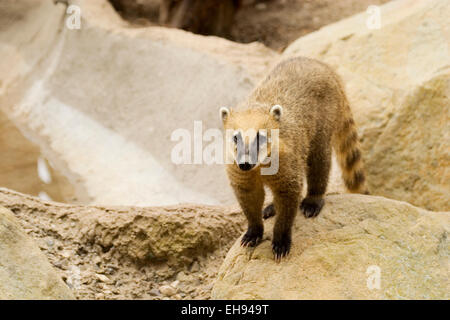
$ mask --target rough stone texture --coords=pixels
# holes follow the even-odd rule
[[[406,201],[431,210],[450,210],[450,154],[449,150],[450,136],[448,125],[450,118],[450,27],[448,20],[450,5],[449,1],[431,0],[398,0],[381,6],[381,29],[370,29],[365,25],[369,14],[363,13],[331,25],[301,38],[289,46],[283,54],[283,58],[300,55],[316,58],[332,65],[343,76],[356,121],[360,129],[371,191],[375,194]]]
[[[68,205],[45,201],[0,187],[0,204],[13,212],[26,232],[33,238],[59,272],[76,297],[82,299],[161,299],[163,295],[155,295],[160,286],[170,285],[187,299],[206,299],[210,297],[211,287],[221,263],[231,245],[243,230],[245,219],[238,208],[191,205],[146,208],[132,207],[112,207]],[[182,299],[176,295],[172,299]]]
[[[78,249],[82,251],[84,246],[99,245],[112,255],[116,254],[122,260],[129,260],[141,264],[164,261],[168,261],[174,264],[182,264],[198,255],[203,255],[219,248],[235,238],[242,230],[239,224],[244,218],[238,209],[196,205],[185,205],[161,207],[127,207],[121,206],[113,207],[68,205],[43,201],[0,187],[0,204],[8,208],[14,212],[27,210],[31,215],[23,218],[31,223],[37,223],[37,218],[42,222],[47,222],[47,228],[51,228],[63,238],[79,244]],[[60,224],[60,228],[55,228],[55,220]]]
[[[177,129],[187,129],[193,138],[194,121],[202,121],[204,133],[208,128],[221,128],[218,112],[219,106],[235,104],[250,91],[277,54],[260,44],[241,45],[219,38],[198,36],[183,31],[157,27],[133,28],[121,19],[106,0],[70,1],[80,6],[82,12],[80,29],[69,29],[66,25],[67,17],[64,4],[53,4],[53,0],[21,0],[1,5],[0,25],[8,25],[0,30],[0,78],[0,104],[3,110],[33,142],[39,145],[44,155],[77,186],[82,186],[91,204],[126,205],[163,205],[183,203],[230,204],[234,199],[221,165],[177,165],[171,161],[171,150],[179,141],[171,141],[171,133]]]
[[[4,207],[0,207],[0,299],[74,299],[73,294],[50,264],[48,260],[29,236],[25,233],[17,220],[11,212]]]
[[[293,244],[290,255],[279,263],[275,262],[272,255],[270,237],[274,219],[267,221],[265,235],[262,242],[256,249],[242,248],[238,240],[229,252],[221,268],[211,296],[216,299],[445,299],[450,298],[449,271],[449,245],[448,234],[450,227],[450,213],[429,212],[406,203],[379,197],[355,195],[327,196],[327,202],[317,219],[305,219],[300,213],[297,217],[293,232]],[[380,268],[380,289],[369,289],[367,283],[374,283],[370,280],[374,273],[372,265]]]

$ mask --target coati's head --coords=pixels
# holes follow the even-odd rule
[[[283,111],[280,105],[272,106],[259,106],[237,111],[224,107],[220,108],[220,115],[226,134],[226,159],[227,163],[234,163],[243,171],[249,171],[261,164],[266,165],[267,160],[271,158],[272,150],[277,147],[279,126]]]

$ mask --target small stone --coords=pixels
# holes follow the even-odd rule
[[[173,281],[170,285],[171,286],[174,288],[177,288],[180,282],[179,280],[175,280],[177,281]]]
[[[168,285],[164,285],[159,287],[159,291],[164,295],[170,297],[176,294],[176,289]]]
[[[198,272],[200,269],[199,263],[196,261],[192,264],[191,271],[192,272]]]
[[[48,238],[50,239],[47,239],[46,244],[47,242],[48,247],[53,247],[54,243],[54,240],[52,238]]]
[[[161,294],[159,290],[155,288],[153,289],[151,289],[149,293],[150,295],[155,296],[160,296]]]
[[[99,281],[104,282],[108,282],[111,280],[108,277],[102,274],[96,274],[96,277]]]
[[[68,258],[71,256],[71,252],[67,250],[63,250],[60,254],[61,254],[61,256],[67,259]]]
[[[186,277],[187,275],[182,271],[178,273],[176,277],[177,280],[182,281],[186,281]]]
[[[98,293],[95,295],[95,299],[101,300],[105,298],[104,294],[102,293]]]
[[[94,264],[99,265],[101,264],[102,260],[99,256],[97,256],[93,258],[93,260]]]

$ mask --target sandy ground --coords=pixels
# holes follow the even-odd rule
[[[282,50],[289,44],[298,38],[331,23],[365,10],[371,5],[380,5],[392,0],[275,0],[244,0],[241,8],[235,18],[235,23],[231,31],[230,40],[245,43],[257,41],[263,43],[267,46],[278,51]],[[149,0],[147,6],[140,6],[120,7],[122,16],[136,25],[157,25],[158,17],[158,0]],[[127,1],[131,4],[135,1]]]
[[[369,5],[378,5],[391,1],[389,0],[268,0],[263,1],[252,1],[241,9],[236,16],[236,23],[232,30],[232,40],[246,43],[254,41],[258,41],[263,43],[267,46],[279,51],[283,50],[285,47],[298,38],[331,23],[335,22],[352,15],[366,10]]]

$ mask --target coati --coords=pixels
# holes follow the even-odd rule
[[[340,78],[329,66],[316,60],[302,57],[287,60],[279,64],[260,84],[245,101],[230,109],[222,106],[220,113],[224,128],[233,134],[230,144],[234,145],[230,150],[234,161],[226,166],[228,177],[237,199],[248,221],[248,228],[241,241],[242,246],[257,246],[263,235],[263,219],[275,215],[276,219],[273,231],[272,250],[277,261],[289,253],[291,245],[291,230],[298,207],[308,219],[317,216],[324,204],[324,194],[326,190],[330,172],[332,147],[335,149],[339,163],[342,169],[344,182],[349,191],[355,193],[368,193],[365,183],[365,176],[355,123]],[[259,152],[264,147],[278,152],[278,172],[272,175],[263,175],[260,170],[268,164],[263,164]],[[273,203],[263,209],[265,195],[264,186],[268,186],[273,194]],[[300,203],[304,176],[307,182],[307,195]],[[271,141],[271,130],[278,130],[278,139]],[[252,146],[256,146],[256,157],[251,154]],[[244,136],[244,132],[253,132]]]

